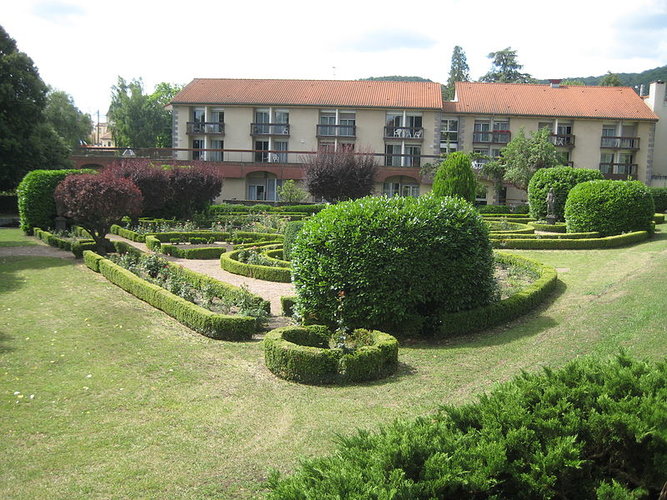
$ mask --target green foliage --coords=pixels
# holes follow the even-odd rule
[[[45,118],[54,130],[67,146],[70,152],[84,143],[88,141],[92,130],[92,121],[89,115],[82,113],[76,106],[71,96],[63,91],[56,90],[51,88],[47,95],[47,101],[44,113]]]
[[[518,63],[517,55],[517,51],[508,47],[499,51],[489,53],[487,57],[492,59],[492,68],[488,73],[480,78],[480,81],[485,82],[510,83],[531,83],[535,81],[530,74],[522,73],[520,71],[524,66]]]
[[[493,233],[533,234],[535,229],[532,226],[506,219],[499,219],[494,220],[490,219],[485,219],[484,221],[493,237]]]
[[[82,258],[84,250],[94,250],[96,247],[94,240],[86,239],[81,240],[77,239],[71,239],[60,237],[47,231],[44,231],[36,227],[33,230],[33,235],[51,246],[72,252],[76,258]]]
[[[615,74],[610,71],[608,71],[606,75],[600,80],[599,85],[604,86],[615,87],[622,86],[622,84],[618,74]]]
[[[472,160],[468,154],[461,152],[455,152],[448,155],[438,168],[435,175],[432,188],[433,194],[440,197],[445,196],[450,196],[459,197],[473,204],[476,197],[477,181],[474,173],[472,169]]]
[[[560,222],[552,224],[544,223],[530,222],[529,225],[535,228],[535,230],[540,231],[555,233],[565,233],[567,228],[565,223]]]
[[[538,220],[544,220],[547,214],[547,206],[546,199],[550,189],[553,189],[554,195],[554,214],[559,221],[563,221],[565,204],[568,194],[577,183],[593,180],[603,179],[602,173],[598,170],[573,168],[564,166],[549,168],[543,168],[535,172],[528,185],[528,198],[530,209],[530,216]]]
[[[372,194],[376,175],[379,167],[373,155],[358,153],[345,149],[333,151],[321,150],[316,155],[309,155],[304,165],[305,183],[310,194],[317,199],[325,199],[331,202],[356,199]]]
[[[646,231],[638,231],[614,236],[600,237],[598,232],[571,233],[543,236],[538,234],[534,239],[529,235],[522,235],[517,238],[512,235],[503,235],[496,239],[492,239],[493,248],[508,249],[553,250],[575,250],[615,248],[635,244],[649,239],[650,233]]]
[[[364,336],[370,338],[367,344],[347,352],[339,348],[330,348],[331,332],[324,326],[312,325],[303,327],[284,327],[269,332],[264,340],[265,364],[270,371],[281,378],[307,384],[338,384],[359,382],[386,377],[396,370],[398,363],[398,341],[390,335],[377,331],[357,330],[352,333],[351,338]]]
[[[543,168],[555,167],[559,161],[555,146],[549,141],[550,132],[546,127],[535,132],[531,132],[530,137],[526,137],[522,128],[501,151],[501,157],[484,165],[483,172],[497,179],[501,178],[521,189],[526,190],[530,180],[536,171]]]
[[[443,98],[446,100],[453,100],[455,96],[455,82],[465,82],[470,81],[469,67],[465,53],[460,46],[456,45],[453,50],[449,75],[446,85],[443,90]]]
[[[480,214],[511,214],[511,207],[504,205],[481,205],[476,207],[476,208]]]
[[[308,197],[307,191],[301,188],[297,185],[295,181],[290,179],[285,181],[277,190],[280,201],[284,202],[293,203],[299,203],[305,201]]]
[[[291,260],[291,254],[294,244],[296,237],[302,229],[305,222],[301,220],[302,221],[292,221],[287,224],[284,231],[283,251],[283,255],[286,260]]]
[[[410,333],[430,330],[433,317],[439,312],[471,309],[486,304],[495,299],[496,288],[493,276],[493,258],[486,227],[477,213],[470,204],[460,199],[424,196],[419,198],[401,197],[370,197],[331,206],[307,221],[298,236],[291,253],[294,281],[298,297],[298,311],[306,320],[314,316],[319,321],[334,327],[339,293],[345,293],[344,317],[350,328],[374,328],[389,332]]]
[[[69,169],[65,170],[33,170],[26,175],[17,188],[18,204],[21,230],[30,235],[34,227],[39,227],[43,229],[48,229],[54,227],[57,214],[54,193],[58,184],[70,174],[91,173],[91,170],[82,170]]]
[[[539,374],[525,373],[499,386],[476,402],[458,407],[443,406],[438,413],[410,421],[398,420],[374,433],[359,430],[356,435],[340,438],[337,450],[331,456],[306,460],[291,477],[282,478],[274,472],[269,481],[270,499],[337,498],[384,498],[424,500],[435,498],[575,498],[584,500],[600,498],[657,498],[664,481],[667,468],[667,413],[663,402],[667,399],[667,364],[638,361],[621,354],[612,360],[578,359],[555,371],[547,368]]]
[[[655,207],[650,190],[640,181],[593,180],[581,183],[572,188],[566,202],[564,214],[568,232],[576,232],[597,231],[603,236],[609,236],[634,231],[644,231],[653,232],[653,217],[655,213]]]
[[[654,200],[655,208],[656,213],[662,213],[667,212],[667,187],[650,187],[651,194]]]
[[[265,261],[261,264],[241,262],[239,259],[239,253],[244,252],[244,248],[222,254],[220,258],[221,268],[232,273],[268,281],[283,282],[288,283],[292,281],[291,276],[291,269],[287,267],[280,267],[273,265],[266,265]]]
[[[67,147],[44,116],[46,101],[47,87],[40,77],[38,71],[30,57],[17,49],[16,43],[0,25],[0,111],[0,178],[0,191],[13,190],[20,182],[27,172],[37,169],[46,169],[65,168],[70,166]]]

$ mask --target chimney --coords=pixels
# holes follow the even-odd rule
[[[550,87],[553,88],[560,88],[560,85],[562,81],[561,79],[551,79],[549,80],[550,84]]]

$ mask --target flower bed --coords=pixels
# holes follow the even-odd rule
[[[378,331],[356,330],[350,335],[356,346],[336,347],[330,331],[324,326],[313,325],[301,327],[295,326],[275,329],[268,333],[264,340],[265,364],[270,371],[279,377],[284,379],[307,384],[341,384],[359,382],[387,377],[396,371],[398,363],[398,341],[390,335]]]

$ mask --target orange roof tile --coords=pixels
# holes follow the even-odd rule
[[[640,97],[629,87],[571,86],[562,86],[554,88],[549,85],[463,82],[456,82],[456,101],[443,103],[444,112],[510,116],[508,115],[580,118],[647,120],[658,120],[658,116],[652,112]]]
[[[349,107],[438,109],[442,108],[441,84],[430,82],[362,81],[322,80],[282,80],[260,79],[195,79],[173,98],[171,104],[208,104],[253,105],[334,106]]]

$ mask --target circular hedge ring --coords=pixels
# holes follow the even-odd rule
[[[338,347],[330,348],[331,332],[327,327],[318,325],[292,326],[275,329],[266,334],[264,341],[265,363],[268,369],[278,377],[288,380],[312,385],[354,383],[387,377],[396,371],[398,363],[398,342],[393,336],[379,331],[355,330],[351,336],[363,336],[367,342],[349,353]]]

